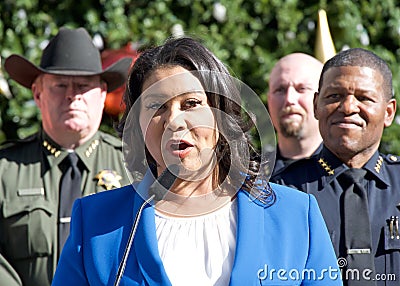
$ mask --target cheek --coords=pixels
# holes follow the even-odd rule
[[[272,96],[268,98],[268,105],[272,112],[276,112],[278,110],[283,106],[284,100],[283,101],[283,96]]]
[[[148,130],[154,127],[152,127],[154,124],[154,118],[152,118],[148,116],[147,117],[145,112],[141,112],[139,118],[139,123],[142,134],[146,137],[146,134],[150,131]]]
[[[318,116],[319,120],[322,120],[327,117],[332,113],[336,111],[339,106],[339,103],[325,103],[320,101],[317,103],[317,107],[315,111],[315,114]]]
[[[153,137],[154,138],[159,137],[157,136],[158,130],[157,125],[150,122],[150,124],[145,127],[142,128],[142,134],[144,134],[146,141]]]
[[[213,113],[209,109],[205,109],[201,111],[203,112],[193,112],[192,114],[188,114],[186,120],[188,124],[188,128],[193,129],[195,129],[197,133],[203,137],[210,137],[211,134],[215,134],[217,130],[218,130],[216,121]]]
[[[88,106],[104,106],[105,98],[106,98],[106,94],[102,92],[98,91],[93,91],[85,94],[83,98],[85,99],[85,101]]]
[[[387,113],[386,115],[386,110],[384,109],[368,108],[370,109],[365,109],[360,115],[368,124],[372,124],[376,126],[383,126]]]
[[[158,163],[160,159],[161,145],[161,135],[159,135],[159,130],[157,130],[157,127],[150,124],[145,131],[144,135],[144,139],[146,147],[152,157],[153,157]]]
[[[328,110],[326,106],[324,107],[320,107],[318,106],[315,111],[315,115],[318,116],[318,120],[322,121],[326,116],[329,109]]]
[[[155,118],[150,119],[152,120],[144,119],[140,120],[140,127],[147,147],[152,154],[157,150],[160,148],[160,141],[163,133],[163,129],[161,125],[160,127],[159,121]]]
[[[283,108],[283,101],[275,97],[270,97],[268,100],[268,111],[273,122],[275,126],[277,126],[279,122],[279,113]]]
[[[61,104],[62,104],[59,100],[56,100],[52,101],[42,102],[41,106],[40,110],[41,109],[42,114],[48,114],[53,117],[56,117],[61,114],[61,109],[62,111]]]
[[[99,102],[100,103],[94,104],[87,104],[87,108],[92,115],[99,116],[101,117],[103,114],[103,112],[104,104]]]
[[[216,128],[206,127],[198,127],[200,128],[196,128],[192,129],[192,133],[196,139],[199,145],[200,149],[206,148],[209,149],[213,149],[218,141],[219,135]]]
[[[309,113],[312,113],[313,111],[313,95],[307,94],[309,95],[304,95],[302,99],[299,100],[299,105]]]

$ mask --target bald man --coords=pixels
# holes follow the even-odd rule
[[[302,53],[294,53],[281,58],[275,65],[270,73],[269,84],[269,88],[267,99],[268,109],[274,126],[276,130],[278,145],[275,166],[273,173],[275,174],[285,168],[293,162],[300,159],[309,157],[320,150],[322,141],[318,126],[318,121],[315,119],[313,109],[313,100],[314,94],[318,89],[318,84],[323,65],[322,63],[313,57]]]

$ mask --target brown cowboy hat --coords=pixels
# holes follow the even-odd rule
[[[81,76],[87,76],[98,75],[106,82],[108,87],[107,91],[109,92],[114,90],[126,82],[128,71],[133,59],[128,57],[121,59],[112,65],[103,70],[99,51],[94,45],[90,36],[87,31],[83,28],[74,29],[60,28],[58,34],[52,39],[44,50],[42,56],[40,66],[38,67],[23,57],[14,54],[8,57],[5,61],[4,67],[12,79],[25,87],[30,88],[37,76],[44,73],[58,75]]]

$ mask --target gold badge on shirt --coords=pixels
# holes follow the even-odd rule
[[[121,186],[120,182],[119,181],[123,178],[119,175],[118,175],[116,171],[110,170],[101,170],[94,178],[98,180],[97,186],[103,186],[106,190],[110,190],[114,188],[120,188]]]

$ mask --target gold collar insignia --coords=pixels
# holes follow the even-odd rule
[[[318,161],[318,162],[326,172],[330,175],[334,175],[334,170],[331,169],[331,168],[323,158],[320,158]]]
[[[379,173],[382,166],[383,160],[382,156],[379,156],[379,157],[376,164],[374,168],[377,173]]]
[[[45,140],[44,140],[42,144],[44,147],[46,149],[53,155],[57,158],[61,153],[63,151],[57,147],[52,145],[49,141]],[[89,158],[98,146],[100,143],[98,139],[96,139],[92,141],[86,149],[84,153],[87,158]]]
[[[85,154],[87,158],[88,156],[88,159],[97,147],[99,144],[99,140],[95,139],[96,140],[93,140],[91,144],[88,145],[90,146],[86,149]]]
[[[57,158],[61,153],[61,152],[62,151],[57,148],[53,146],[46,140],[44,140],[43,143],[42,143],[45,148],[53,155]]]
[[[104,186],[106,190],[110,190],[114,188],[120,188],[121,186],[120,182],[119,181],[123,178],[119,175],[118,175],[116,171],[110,170],[101,170],[94,178],[98,180],[97,186]]]

